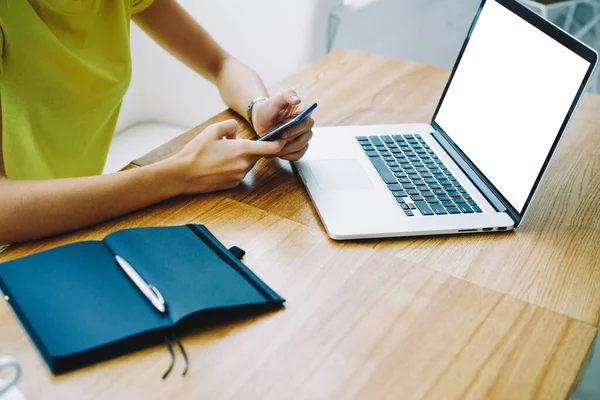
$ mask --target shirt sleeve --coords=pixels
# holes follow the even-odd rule
[[[135,14],[143,11],[153,4],[155,0],[131,0],[132,2],[132,14]]]

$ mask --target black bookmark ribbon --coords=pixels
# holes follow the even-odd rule
[[[184,358],[185,362],[185,367],[183,371],[182,376],[186,376],[189,368],[189,360],[187,354],[183,345],[179,338],[175,334],[171,334],[171,337],[166,336],[164,339],[166,345],[171,357],[171,362],[166,372],[163,374],[162,379],[165,380],[173,369],[175,362],[175,355],[172,344],[173,340],[177,344]]]

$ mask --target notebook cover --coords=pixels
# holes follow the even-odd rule
[[[280,305],[284,300],[274,292],[229,252],[204,226],[193,226],[130,229],[111,234],[102,242],[81,242],[54,249],[0,265],[0,290],[10,298],[9,303],[51,371],[56,374],[136,350],[161,341],[167,330],[172,330],[175,323],[194,315],[208,311],[207,315],[216,315],[219,309],[245,308],[253,306]],[[161,290],[169,308],[168,316],[158,313],[115,263],[113,251],[127,259],[149,284],[153,284]]]

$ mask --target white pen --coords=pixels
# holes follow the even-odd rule
[[[131,280],[147,298],[160,313],[166,313],[166,305],[163,297],[157,288],[145,282],[144,280],[126,260],[117,255],[115,257],[118,264]]]

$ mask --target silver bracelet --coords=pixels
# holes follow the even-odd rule
[[[256,103],[263,101],[270,99],[269,98],[265,96],[261,96],[254,98],[247,107],[247,117],[249,122],[253,129],[254,129],[254,125],[252,117],[253,113],[253,109]]]

